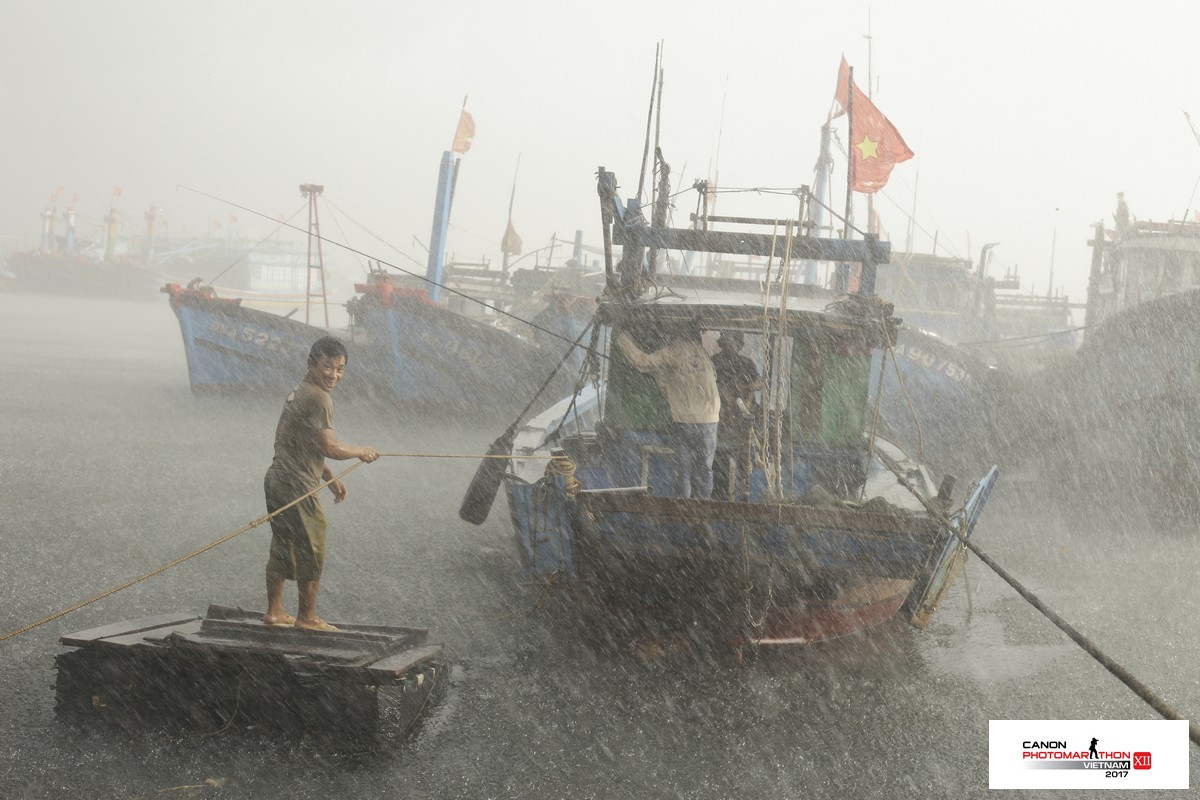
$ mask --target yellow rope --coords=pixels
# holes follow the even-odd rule
[[[565,491],[569,497],[574,498],[581,487],[581,483],[575,476],[576,466],[572,459],[564,453],[552,456],[544,472],[545,476],[562,475],[565,481]]]
[[[77,610],[121,591],[204,553],[268,521],[324,488],[365,463],[359,461],[344,471],[273,512],[252,521],[240,529],[175,560],[161,566],[145,574],[79,603],[10,632],[0,637],[1,642],[67,615]]]
[[[238,530],[140,576],[67,608],[0,636],[1,642],[63,617],[86,606],[97,602],[198,556],[248,531],[265,523],[343,477],[366,462],[359,461],[342,472],[273,512],[252,521]],[[511,458],[504,455],[445,454],[428,453],[380,453],[380,456],[419,458]],[[552,459],[554,456],[521,456],[530,459]]]
[[[436,458],[503,459],[517,458],[525,460],[528,459],[554,459],[553,455],[488,455],[466,454],[420,453],[403,453],[381,452],[380,456],[385,457],[428,458]]]

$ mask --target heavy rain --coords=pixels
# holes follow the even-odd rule
[[[376,3],[115,3],[56,8],[20,0],[5,9],[6,191],[0,201],[0,472],[5,490],[0,578],[0,798],[475,798],[984,797],[1009,780],[1020,798],[1124,788],[1146,797],[1200,785],[1196,726],[1119,743],[1123,723],[1193,718],[1200,710],[1196,636],[1200,390],[1200,138],[1189,111],[1191,81],[1169,54],[1188,52],[1200,11],[1151,3],[1132,17],[1074,2],[977,9],[957,4],[652,3],[637,9],[467,2],[441,8]],[[347,347],[324,476],[328,542],[318,580],[283,581],[284,625],[263,619],[283,508],[264,505],[264,472],[281,458],[284,400],[321,370],[308,347],[330,333]],[[1100,780],[1079,725],[1099,730],[1101,753],[1154,749]],[[681,396],[663,354],[689,347],[703,387]],[[1020,756],[1064,741],[1077,760],[1059,772],[1029,769]],[[319,617],[340,630],[305,629],[304,593],[319,583]],[[996,721],[1028,721],[1028,735],[1005,751]],[[732,390],[718,365],[749,357]],[[292,544],[289,579],[305,572]]]

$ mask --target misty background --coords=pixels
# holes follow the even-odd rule
[[[326,212],[322,234],[409,269],[425,263],[439,159],[451,144],[465,96],[478,130],[460,171],[446,252],[460,261],[498,261],[515,174],[514,226],[524,241],[525,267],[549,253],[528,254],[580,229],[587,244],[599,245],[594,174],[599,164],[617,172],[625,197],[636,193],[656,44],[665,46],[661,144],[680,189],[703,177],[725,188],[809,186],[843,53],[883,113],[898,127],[917,157],[897,167],[875,206],[896,251],[906,249],[913,210],[912,250],[975,259],[984,242],[995,242],[991,275],[1019,268],[1023,289],[1045,293],[1053,265],[1054,284],[1080,303],[1085,297],[1092,223],[1111,220],[1119,190],[1142,219],[1191,218],[1200,168],[1200,147],[1186,119],[1195,79],[1187,67],[1200,8],[1182,3],[1145,3],[1119,14],[1083,2],[982,4],[926,1],[905,4],[675,1],[619,6],[537,0],[504,4],[465,0],[448,5],[372,2],[115,2],[55,4],[8,0],[0,40],[0,102],[6,110],[6,190],[0,197],[0,250],[30,249],[39,243],[42,211],[60,187],[59,212],[78,194],[79,236],[95,232],[114,201],[123,219],[122,235],[141,235],[148,207],[158,205],[168,236],[262,238],[303,205],[299,183],[319,183],[339,213]],[[331,247],[326,256],[334,275],[353,280],[366,266],[360,258]],[[835,145],[834,209],[844,205],[844,163]],[[684,225],[696,198],[689,192],[677,198],[674,223]],[[189,190],[196,189],[264,215],[260,217]],[[865,206],[860,195],[854,221],[865,228]],[[834,128],[844,147],[845,117]],[[755,213],[742,196],[738,211]]]

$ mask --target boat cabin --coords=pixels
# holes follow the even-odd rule
[[[856,497],[865,479],[869,445],[864,435],[870,424],[869,393],[872,349],[887,346],[895,336],[887,305],[858,298],[833,304],[830,310],[801,300],[764,313],[762,305],[668,301],[651,304],[607,304],[599,316],[611,322],[604,335],[623,329],[641,349],[649,353],[665,345],[681,326],[699,327],[709,355],[717,353],[719,337],[737,331],[743,335],[742,355],[754,361],[763,386],[755,395],[758,414],[738,413],[737,443],[720,448],[718,458],[730,458],[736,449],[757,454],[751,468],[735,456],[724,495],[712,499],[775,500],[801,497],[817,487],[837,497]],[[669,494],[677,464],[670,443],[671,414],[666,400],[653,376],[639,372],[619,347],[607,347],[600,419],[592,436],[563,439],[566,452],[598,445],[602,458],[580,458],[580,479],[585,486],[644,487],[651,493]]]

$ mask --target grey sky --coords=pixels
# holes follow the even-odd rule
[[[1089,224],[1112,216],[1117,191],[1125,191],[1135,215],[1162,220],[1190,214],[1200,170],[1200,149],[1181,111],[1200,116],[1191,64],[1200,6],[1179,2],[1113,6],[1080,2],[649,2],[627,6],[542,0],[531,2],[156,2],[50,3],[7,0],[0,42],[0,101],[6,112],[6,189],[0,202],[0,232],[26,248],[38,242],[41,211],[56,188],[80,195],[81,227],[105,214],[114,184],[127,226],[138,227],[149,204],[158,203],[175,234],[206,232],[210,219],[237,214],[240,235],[261,238],[273,224],[183,190],[188,185],[275,217],[302,207],[297,185],[316,181],[344,213],[422,263],[431,222],[438,161],[451,142],[464,94],[478,127],[474,145],[462,162],[448,249],[461,260],[498,259],[513,174],[520,154],[514,221],[528,251],[582,228],[587,242],[598,242],[597,165],[615,170],[627,195],[636,189],[655,44],[666,42],[661,145],[685,185],[719,167],[722,187],[791,187],[812,182],[821,125],[830,107],[839,59],[844,52],[862,85],[868,70],[867,25],[870,11],[876,102],[918,155],[897,168],[876,205],[895,245],[902,248],[917,186],[916,250],[929,251],[936,230],[940,253],[976,257],[983,242],[999,241],[994,269],[1019,265],[1024,284],[1045,290],[1055,229],[1055,280],[1080,301],[1087,282]],[[409,263],[341,218],[350,244],[399,264]],[[359,269],[353,257],[331,255],[347,272]],[[685,220],[694,200],[683,196],[675,220]],[[725,212],[767,210],[730,200]],[[325,236],[341,238],[331,216],[323,220]],[[723,96],[725,105],[719,163],[715,162]],[[788,214],[787,204],[772,203],[770,213]]]

